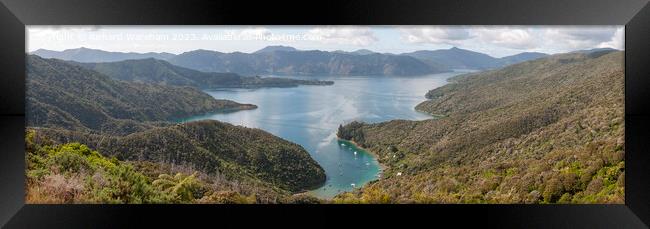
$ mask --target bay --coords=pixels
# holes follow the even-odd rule
[[[448,73],[406,77],[366,76],[311,77],[308,79],[330,80],[336,82],[330,86],[301,86],[289,88],[227,89],[213,89],[204,91],[218,99],[227,99],[242,103],[256,104],[258,109],[226,113],[219,113],[190,117],[181,121],[190,121],[206,119],[212,119],[253,128],[258,128],[303,146],[324,169],[328,180],[322,187],[308,192],[316,197],[329,199],[342,192],[352,190],[379,178],[381,174],[381,168],[376,158],[371,154],[347,142],[338,140],[336,134],[338,126],[355,120],[372,123],[397,119],[420,120],[431,118],[431,116],[414,110],[415,105],[425,100],[424,96],[428,90],[445,85],[448,78],[467,71],[457,71]],[[304,79],[305,77],[287,77]]]

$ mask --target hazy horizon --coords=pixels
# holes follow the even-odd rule
[[[201,49],[229,53],[236,52],[251,53],[269,46],[288,46],[301,50],[341,51],[350,52],[365,49],[380,53],[400,54],[423,50],[448,49],[454,47],[487,54],[494,57],[502,57],[525,52],[539,52],[549,54],[563,53],[580,50],[599,48],[609,48],[624,50],[624,26],[27,26],[26,52],[32,52],[39,49],[58,51],[80,48],[96,49],[113,52],[158,53],[165,52],[175,54]]]

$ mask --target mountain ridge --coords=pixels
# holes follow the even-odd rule
[[[509,56],[498,58],[482,53],[455,47],[449,49],[427,50],[421,50],[409,53],[404,53],[399,55],[406,55],[415,57],[430,64],[436,64],[446,66],[457,69],[469,69],[486,70],[499,68],[513,64],[536,59],[547,56],[549,54],[534,52],[524,52]]]
[[[165,60],[171,58],[176,55],[171,53],[161,52],[162,53],[149,52],[145,53],[127,52],[113,52],[82,47],[80,48],[72,49],[68,49],[61,51],[56,51],[44,49],[39,49],[29,53],[40,56],[44,58],[52,58],[82,62],[110,62],[131,59],[136,59],[153,58]]]
[[[392,75],[396,76],[405,75],[418,75],[435,73],[448,71],[445,69],[439,69],[423,63],[414,58],[410,57],[387,55],[375,53],[366,55],[356,55],[315,50],[299,51],[278,51],[247,54],[248,53],[222,53],[214,51],[201,50],[182,53],[170,59],[169,62],[175,65],[206,72],[230,72],[245,75],[302,75],[306,76],[319,75]]]
[[[293,87],[301,85],[332,85],[334,81],[308,80],[304,80],[273,77],[241,76],[234,73],[226,73],[204,72],[173,65],[167,61],[150,58],[145,59],[129,60],[115,62],[93,63],[71,63],[102,73],[115,79],[132,82],[154,83],[155,84],[179,86],[190,86],[202,89],[227,88],[251,88],[274,87]]]

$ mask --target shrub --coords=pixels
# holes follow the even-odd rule
[[[160,174],[157,180],[153,181],[153,185],[159,190],[168,194],[172,196],[172,198],[179,202],[184,203],[191,202],[198,198],[202,197],[204,193],[204,184],[199,181],[196,177],[196,172],[188,176],[182,173],[178,173],[174,176],[166,174]]]
[[[256,199],[255,195],[246,196],[234,191],[223,191],[217,192],[212,194],[208,196],[205,196],[197,202],[202,203],[215,204],[213,203],[222,204],[251,204],[256,203]]]

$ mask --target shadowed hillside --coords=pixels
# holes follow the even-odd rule
[[[106,156],[116,156],[119,160],[136,161],[148,161],[187,166],[210,174],[215,173],[223,174],[234,178],[257,179],[290,191],[300,191],[320,185],[325,179],[324,171],[309,155],[301,146],[272,135],[261,130],[243,127],[212,120],[207,120],[150,129],[121,137],[93,134],[55,129],[35,129],[38,133],[47,136],[56,143],[79,142],[99,151]]]
[[[242,104],[227,100],[216,100],[209,95],[194,88],[188,87],[176,87],[124,82],[114,80],[104,75],[54,59],[45,59],[32,55],[27,59],[27,126],[57,127],[74,130],[92,131],[110,134],[125,134],[139,131],[151,126],[153,122],[168,121],[173,119],[212,112],[254,109],[256,105]]]

